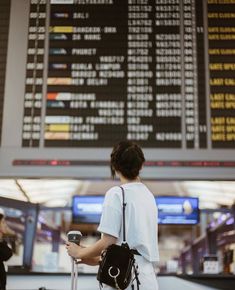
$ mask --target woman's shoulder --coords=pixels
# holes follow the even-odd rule
[[[106,195],[117,195],[121,194],[121,190],[120,186],[114,186],[110,188],[106,193]]]
[[[121,191],[120,187],[116,186],[114,186],[107,191],[105,195],[105,198],[103,206],[110,206],[115,208],[121,204]]]

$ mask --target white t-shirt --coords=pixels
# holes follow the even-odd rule
[[[122,185],[125,193],[125,203],[127,203],[125,211],[126,237],[127,242],[132,249],[136,249],[142,256],[150,262],[154,262],[159,261],[157,230],[157,208],[153,194],[149,190],[142,182],[133,182]],[[108,234],[117,238],[119,245],[123,240],[122,213],[122,192],[120,187],[116,186],[106,192],[100,224],[98,228],[99,232]]]

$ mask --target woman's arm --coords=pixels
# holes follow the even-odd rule
[[[89,258],[85,258],[80,261],[79,260],[79,264],[85,264],[87,265],[94,266],[98,265],[100,260],[100,256],[96,256],[98,257]]]
[[[83,259],[92,258],[100,256],[102,251],[106,249],[109,245],[114,244],[116,243],[117,239],[117,238],[107,234],[103,234],[100,240],[99,240],[93,245],[85,248],[77,245],[76,244],[71,242],[67,242],[66,247],[69,255],[74,258],[79,258],[83,260]]]

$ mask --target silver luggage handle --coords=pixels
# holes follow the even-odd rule
[[[78,270],[78,262],[82,260],[78,259],[71,258],[72,267],[71,272],[71,290],[77,290]],[[67,234],[68,240],[69,242],[73,242],[79,245],[82,235],[80,231],[71,231]]]

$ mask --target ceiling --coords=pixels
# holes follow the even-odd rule
[[[97,195],[104,194],[111,186],[118,185],[117,181],[106,180],[98,181],[88,181],[72,179],[0,179],[0,196],[10,198],[37,203],[43,204],[46,206],[57,207],[70,206],[71,204],[72,196],[77,194],[82,195]],[[166,195],[189,196],[199,197],[200,203],[200,208],[214,209],[223,206],[230,207],[235,201],[235,182],[229,181],[177,181],[173,182],[159,181],[148,181],[144,182],[155,195]]]

